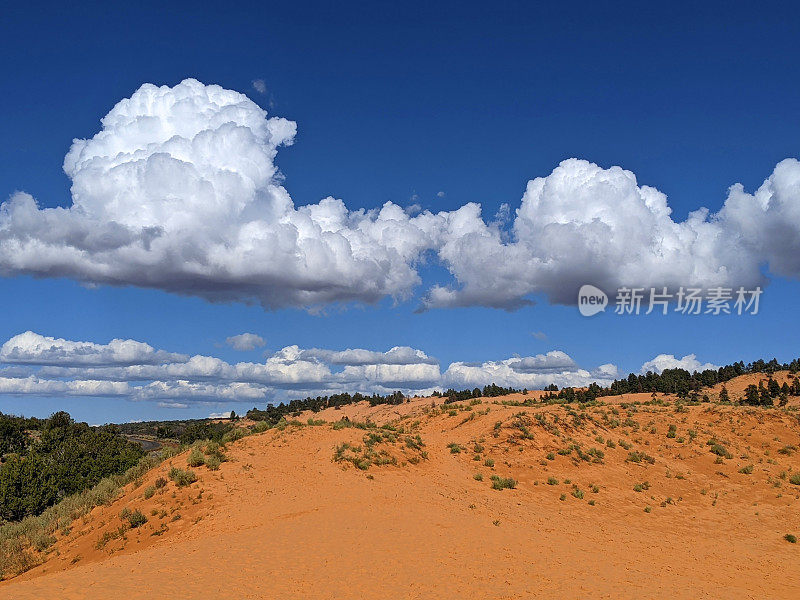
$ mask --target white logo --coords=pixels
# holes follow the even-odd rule
[[[608,303],[608,297],[603,291],[593,285],[585,284],[580,289],[578,295],[578,306],[580,313],[584,316],[589,317],[605,310]]]

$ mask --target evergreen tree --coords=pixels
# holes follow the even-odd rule
[[[725,386],[723,385],[719,394],[719,401],[725,403],[729,402],[729,395],[727,390]]]

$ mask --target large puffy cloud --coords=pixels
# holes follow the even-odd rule
[[[644,363],[639,371],[643,374],[649,372],[660,373],[667,369],[675,369],[677,368],[684,369],[690,372],[701,371],[709,369],[718,370],[720,367],[711,363],[701,363],[697,358],[695,354],[689,354],[679,359],[671,354],[659,354],[651,360]]]
[[[172,88],[143,85],[129,99],[122,100],[102,119],[102,130],[89,140],[75,140],[65,159],[64,170],[72,181],[72,207],[40,209],[30,195],[16,192],[0,209],[0,273],[65,276],[88,282],[150,287],[217,300],[258,301],[268,308],[287,306],[312,306],[339,301],[374,302],[386,296],[405,297],[420,278],[412,265],[432,242],[435,219],[428,212],[410,219],[398,206],[389,203],[379,210],[350,212],[341,201],[328,197],[317,204],[296,208],[283,186],[274,160],[279,146],[291,144],[296,132],[295,122],[268,116],[266,112],[242,94],[189,79]]]
[[[782,162],[754,197],[745,194],[739,185],[733,187],[721,212],[714,214],[703,208],[691,213],[684,222],[673,221],[666,196],[653,187],[639,185],[634,174],[618,167],[604,169],[585,160],[571,159],[562,162],[550,175],[529,181],[508,240],[496,225],[483,223],[475,208],[472,217],[448,233],[439,253],[461,285],[433,287],[424,301],[428,307],[481,305],[512,309],[526,303],[530,294],[545,294],[552,303],[575,303],[580,286],[589,282],[611,293],[619,287],[695,287],[707,289],[719,286],[752,288],[765,283],[759,267],[766,261],[778,274],[800,277],[800,228],[797,224],[800,209],[800,163],[790,160]]]
[[[550,175],[530,180],[509,229],[507,204],[494,221],[484,221],[480,205],[471,202],[452,212],[410,214],[391,202],[372,210],[349,210],[341,200],[328,197],[315,204],[295,207],[274,162],[279,148],[294,143],[296,124],[270,115],[243,94],[189,79],[173,87],[144,85],[104,116],[101,130],[91,138],[74,140],[63,165],[72,182],[72,204],[67,208],[39,208],[33,197],[20,191],[0,206],[0,275],[67,276],[85,282],[149,287],[223,301],[259,302],[268,309],[288,306],[314,308],[333,302],[376,302],[384,297],[409,298],[420,281],[418,267],[431,253],[448,268],[454,279],[433,286],[424,296],[423,308],[479,305],[515,310],[539,294],[556,303],[575,303],[578,286],[590,282],[610,292],[623,285],[641,287],[751,287],[764,283],[760,268],[766,263],[775,275],[800,277],[800,163],[792,158],[781,162],[754,195],[735,184],[721,210],[713,214],[701,207],[682,222],[674,221],[664,193],[638,182],[632,172],[575,159],[565,160]]]
[[[772,272],[778,275],[795,278],[800,277],[800,160],[787,159],[780,162],[769,177],[754,194],[748,194],[740,183],[731,187],[728,198],[718,217],[725,225],[730,235],[734,235],[746,245],[752,253],[767,262]]]

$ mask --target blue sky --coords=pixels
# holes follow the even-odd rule
[[[507,202],[513,219],[529,180],[548,176],[563,160],[577,156],[607,169],[616,165],[635,173],[639,186],[653,186],[665,194],[675,222],[702,206],[719,212],[734,182],[752,194],[785,158],[798,158],[800,79],[796,58],[800,11],[790,4],[618,5],[613,8],[592,3],[532,8],[529,3],[415,4],[256,3],[234,7],[141,3],[133,8],[20,6],[8,10],[0,27],[0,50],[8,62],[0,88],[0,197],[5,200],[18,190],[31,194],[42,208],[71,207],[70,183],[61,166],[74,138],[92,138],[101,128],[100,119],[145,83],[174,86],[189,77],[245,94],[269,113],[298,123],[293,145],[279,149],[275,162],[295,206],[314,204],[329,195],[343,200],[349,210],[378,208],[388,201],[437,213],[479,202],[486,223]],[[0,322],[0,343],[28,330],[43,336],[106,344],[113,338],[137,340],[171,352],[258,363],[283,347],[385,350],[407,345],[437,359],[443,373],[452,362],[482,363],[561,350],[587,371],[610,362],[624,375],[661,353],[717,364],[773,356],[786,360],[797,357],[795,303],[800,287],[792,267],[776,268],[756,316],[580,316],[575,306],[552,304],[553,289],[525,295],[537,303],[511,311],[483,306],[433,308],[416,313],[431,285],[453,283],[442,260],[427,253],[409,297],[399,300],[384,296],[374,305],[350,302],[325,304],[320,312],[292,306],[270,310],[236,301],[213,304],[200,297],[135,286],[82,285],[68,278],[17,270],[0,279],[4,318]],[[178,402],[186,408],[164,408],[155,400],[14,393],[0,396],[0,411],[40,415],[62,408],[89,422],[143,418],[180,418],[251,406],[265,401]],[[234,351],[224,340],[245,331],[261,335],[267,344],[248,352]],[[765,274],[787,259],[774,249],[753,258]],[[795,231],[788,231],[785,248],[798,241]],[[264,81],[266,94],[254,89],[253,80]],[[800,203],[789,191],[788,207]]]

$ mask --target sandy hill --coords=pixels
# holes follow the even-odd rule
[[[789,543],[783,536],[800,531],[800,475],[800,422],[794,400],[787,409],[744,408],[708,403],[686,406],[671,397],[639,394],[606,398],[598,406],[521,404],[532,397],[519,395],[442,406],[442,399],[417,399],[398,406],[353,405],[300,416],[297,423],[229,443],[218,471],[195,466],[196,482],[181,487],[168,477],[171,466],[187,469],[188,451],[172,458],[126,489],[111,505],[99,507],[58,534],[40,566],[0,584],[0,597],[9,599],[336,598],[800,598],[800,544]],[[139,510],[148,521],[132,529],[128,514]]]

